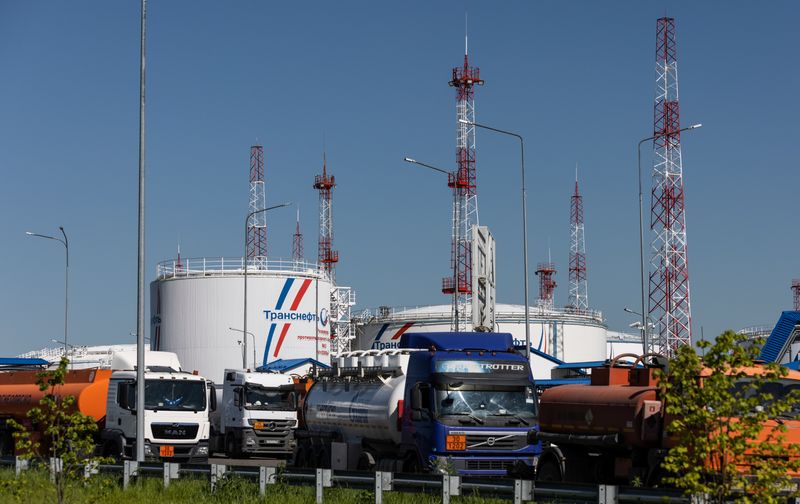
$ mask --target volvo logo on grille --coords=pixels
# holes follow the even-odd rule
[[[488,438],[487,438],[486,442],[488,446],[493,446],[495,443],[495,437],[490,437]]]

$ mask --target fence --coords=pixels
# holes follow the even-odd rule
[[[210,492],[214,492],[221,481],[228,476],[235,476],[257,481],[261,496],[265,495],[269,486],[280,482],[290,484],[313,486],[315,490],[315,500],[317,504],[324,503],[326,488],[336,487],[373,490],[375,504],[382,504],[385,492],[434,493],[440,495],[442,504],[449,504],[452,497],[463,495],[473,495],[511,500],[516,504],[539,501],[580,502],[605,504],[640,503],[689,503],[690,499],[673,490],[640,488],[608,485],[588,485],[561,483],[548,483],[517,479],[423,474],[403,474],[387,472],[339,471],[328,469],[281,469],[263,466],[203,465],[182,465],[174,463],[139,463],[127,460],[122,464],[104,464],[86,467],[85,475],[123,472],[123,487],[127,488],[135,478],[152,477],[162,478],[164,487],[168,487],[172,481],[183,476],[207,476]],[[29,468],[28,461],[17,458],[0,460],[0,464],[15,467],[16,475]],[[51,459],[49,467],[51,475],[61,466],[59,459]]]

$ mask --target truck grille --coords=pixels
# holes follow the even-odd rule
[[[509,470],[513,468],[514,462],[513,460],[466,460],[466,470]]]
[[[196,436],[199,428],[199,424],[175,423],[153,423],[151,427],[154,439],[194,439]]]
[[[295,420],[291,419],[285,420],[267,420],[263,421],[264,427],[263,429],[253,429],[257,436],[277,436],[281,437],[286,435],[295,425]],[[251,425],[255,425],[255,421],[250,420]]]
[[[475,434],[468,434],[466,437],[466,448],[469,450],[516,450],[524,448],[527,444],[526,435],[497,435]]]

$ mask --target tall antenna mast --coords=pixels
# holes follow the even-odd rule
[[[262,211],[266,206],[264,174],[264,154],[262,145],[252,145],[250,152],[250,195],[249,212],[258,212],[251,217],[247,228],[247,260],[252,266],[262,269],[266,268],[267,248],[266,223],[266,212]]]
[[[684,193],[680,136],[680,125],[675,19],[668,17],[657,19],[656,64],[656,92],[654,108],[654,161],[650,227],[652,232],[649,290],[649,313],[655,326],[649,349],[671,357],[680,345],[691,344],[691,317]]]
[[[304,262],[304,249],[303,236],[300,229],[299,208],[297,209],[296,226],[296,230],[293,236],[292,257],[294,262]]]
[[[326,153],[324,150],[323,155],[323,170],[322,175],[316,175],[313,187],[319,191],[319,220],[318,259],[320,267],[327,275],[333,285],[335,283],[335,265],[339,259],[338,252],[332,250],[333,238],[332,195],[332,190],[336,185],[334,176],[327,174],[326,163]]]
[[[479,224],[476,187],[476,163],[474,86],[484,84],[477,67],[469,67],[467,35],[465,32],[465,52],[463,66],[454,68],[449,85],[456,89],[457,111],[456,117],[457,133],[456,154],[457,168],[455,172],[448,175],[448,185],[453,191],[453,201],[451,247],[451,268],[453,273],[442,281],[442,292],[453,296],[452,306],[453,318],[452,330],[457,331],[467,327],[466,320],[467,308],[471,302],[472,288],[471,283],[472,275],[471,230],[473,226]]]
[[[800,279],[792,279],[791,289],[793,293],[793,307],[794,311],[800,311]]]
[[[584,222],[583,201],[579,190],[578,173],[578,167],[576,162],[574,193],[571,197],[571,208],[570,223],[571,235],[569,265],[569,300],[568,305],[578,312],[585,312],[588,308],[588,288],[584,230]]]

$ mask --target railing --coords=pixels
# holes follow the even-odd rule
[[[188,258],[174,259],[160,262],[157,266],[157,278],[161,280],[173,278],[212,276],[240,276],[244,274],[245,259],[241,257],[220,257],[204,258]],[[277,272],[302,273],[316,275],[322,274],[318,264],[313,262],[279,258],[275,259],[247,258],[247,276],[269,275]]]
[[[751,326],[743,328],[738,331],[739,333],[744,335],[753,337],[763,335],[769,335],[774,327],[766,325],[760,325],[758,326]]]
[[[451,313],[448,305],[419,305],[411,307],[393,307],[383,306],[376,308],[369,308],[356,312],[352,317],[363,323],[367,323],[373,320],[384,321],[398,320],[417,321],[435,318],[449,319]],[[537,306],[530,306],[529,313],[531,317],[550,319],[554,317],[572,319],[585,322],[587,319],[597,323],[604,323],[602,312],[598,310],[580,310],[573,307],[556,308]],[[520,310],[510,311],[498,308],[495,315],[496,320],[515,321],[524,321],[524,307],[520,305]],[[446,307],[446,310],[431,310],[432,307]],[[465,316],[470,317],[469,309]]]
[[[428,474],[407,474],[387,472],[343,471],[319,468],[311,469],[280,468],[266,465],[235,466],[236,460],[231,460],[232,464],[184,465],[173,463],[140,463],[129,461],[119,464],[86,465],[84,473],[87,478],[98,473],[122,473],[121,482],[125,490],[137,478],[154,477],[161,478],[165,488],[182,476],[208,476],[209,493],[213,493],[224,479],[232,476],[257,481],[260,495],[265,496],[270,485],[281,483],[314,487],[317,504],[324,503],[326,488],[336,487],[373,490],[375,504],[382,504],[386,492],[418,493],[422,492],[439,494],[442,504],[450,504],[451,497],[465,495],[512,500],[516,504],[526,501],[547,501],[612,504],[632,502],[645,503],[690,503],[690,498],[673,489],[628,487],[622,486],[544,482],[498,477],[463,476]],[[28,461],[17,458],[0,459],[0,464],[14,468],[18,477],[21,471],[29,469]],[[61,466],[58,460],[52,458],[48,467],[51,473]]]

